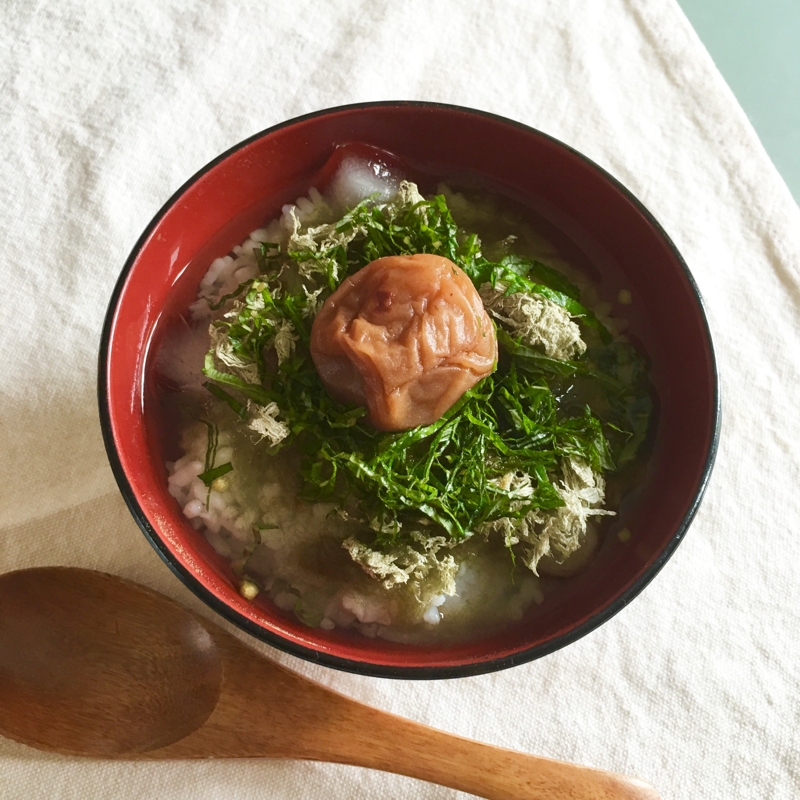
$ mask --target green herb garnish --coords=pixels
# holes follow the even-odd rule
[[[213,481],[233,470],[232,464],[228,463],[219,466],[215,466],[216,457],[219,441],[219,427],[213,423],[206,420],[201,420],[207,429],[207,446],[204,467],[204,471],[197,476],[208,488],[208,492],[206,498],[206,511],[209,507]],[[229,398],[237,403],[233,398]],[[212,391],[212,394],[217,394]]]
[[[205,361],[206,388],[243,418],[262,410],[278,417],[284,428],[280,436],[265,433],[275,451],[291,445],[300,455],[304,500],[331,502],[370,527],[379,548],[410,541],[412,535],[443,536],[451,543],[464,540],[492,520],[521,518],[532,511],[557,509],[565,503],[557,488],[561,463],[576,458],[598,472],[618,468],[633,458],[647,433],[651,411],[649,387],[641,357],[628,345],[615,341],[595,315],[580,303],[580,292],[568,279],[547,265],[512,255],[492,263],[482,255],[479,237],[459,230],[442,195],[426,201],[403,192],[397,201],[381,205],[365,200],[336,223],[315,229],[316,238],[291,238],[286,253],[275,245],[263,245],[257,255],[260,274],[228,295],[231,310],[214,321],[213,347]],[[500,357],[496,373],[479,383],[433,424],[398,433],[377,432],[364,421],[365,409],[341,404],[327,394],[311,360],[308,344],[313,318],[323,301],[345,278],[378,257],[429,252],[449,258],[466,272],[478,290],[487,284],[504,295],[523,293],[541,296],[567,310],[583,329],[593,329],[598,345],[571,361],[552,358],[498,326]],[[208,485],[232,466],[213,467],[200,476]]]
[[[198,477],[206,486],[210,487],[216,479],[228,473],[234,469],[230,461],[224,464],[206,471],[198,475]]]
[[[238,401],[238,400],[218,386],[209,382],[202,384],[210,393],[227,404],[240,418],[245,419],[247,410],[245,405]]]

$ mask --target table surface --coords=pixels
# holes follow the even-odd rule
[[[800,209],[691,25],[673,0],[481,0],[261,3],[224,0],[120,0],[104,3],[4,0],[0,42],[0,280],[4,313],[0,336],[0,572],[45,565],[73,565],[121,575],[167,594],[203,616],[214,613],[174,577],[132,521],[108,465],[95,407],[97,348],[107,304],[129,251],[158,209],[185,180],[227,148],[266,127],[324,107],[381,99],[432,100],[483,109],[543,130],[589,157],[626,185],[663,226],[684,257],[703,295],[717,354],[723,410],[722,436],[712,479],[690,531],[654,581],[630,605],[589,635],[544,658],[497,673],[447,681],[390,681],[337,672],[247,641],[261,653],[362,702],[459,735],[514,749],[634,775],[656,785],[664,800],[793,799],[800,797],[800,491],[800,413]],[[465,794],[388,774],[335,765],[264,760],[153,763],[80,759],[45,754],[0,737],[1,800],[159,798],[163,800],[464,800]],[[735,0],[727,0],[721,22],[734,19]],[[754,44],[737,48],[753,58]]]
[[[765,148],[796,200],[800,201],[800,71],[800,2],[796,0],[679,0],[680,5],[755,128]]]

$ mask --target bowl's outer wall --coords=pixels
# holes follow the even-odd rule
[[[442,677],[490,671],[543,655],[586,633],[619,610],[646,585],[674,550],[693,516],[709,474],[718,436],[719,408],[713,347],[697,290],[677,250],[650,215],[619,183],[575,151],[532,129],[492,116],[448,106],[398,103],[345,107],[302,118],[256,136],[214,161],[171,198],[134,248],[111,302],[102,345],[100,371],[101,416],[110,459],[127,502],[151,542],[187,585],[229,620],[289,652],[334,666],[372,674],[408,677]],[[484,640],[446,647],[407,647],[353,635],[308,628],[265,603],[250,604],[239,596],[230,570],[185,520],[166,490],[166,475],[154,428],[144,411],[148,358],[158,322],[167,307],[188,305],[208,264],[308,189],[336,145],[363,141],[442,175],[469,175],[520,200],[553,222],[614,273],[633,296],[633,328],[652,360],[652,376],[659,403],[658,427],[648,479],[624,521],[633,533],[629,546],[612,548],[602,569],[589,570],[566,600],[539,609],[535,620]]]

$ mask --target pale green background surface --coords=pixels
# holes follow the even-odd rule
[[[792,193],[796,201],[800,202],[800,0],[679,0],[680,5],[753,125],[766,149]]]

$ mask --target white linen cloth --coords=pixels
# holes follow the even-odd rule
[[[303,113],[344,103],[383,99],[439,100],[503,114],[554,135],[600,163],[631,189],[664,225],[689,264],[705,298],[717,348],[723,396],[723,432],[716,468],[702,508],[683,544],[655,581],[628,608],[583,640],[536,662],[492,675],[440,682],[408,682],[355,677],[275,654],[283,663],[365,702],[452,732],[503,746],[639,776],[653,783],[665,798],[795,798],[800,796],[800,538],[799,463],[800,213],[734,98],[674,0],[530,0],[275,2],[4,2],[0,32],[2,155],[0,162],[0,260],[4,311],[0,337],[0,571],[47,564],[72,564],[117,573],[163,591],[203,614],[211,613],[170,572],[143,538],[120,498],[102,446],[95,401],[96,353],[107,301],[123,263],[140,232],[172,192],[215,155],[263,128]],[[50,756],[0,738],[0,798],[98,798],[452,798],[459,793],[412,780],[348,767],[276,761],[117,763]]]

